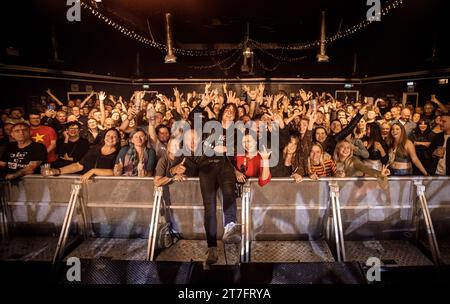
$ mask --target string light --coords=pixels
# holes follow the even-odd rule
[[[279,61],[292,62],[302,60],[307,56],[297,57],[291,57],[276,55],[266,50],[268,49],[276,49],[296,51],[312,49],[319,46],[319,40],[308,43],[297,43],[284,45],[272,43],[264,43],[250,39],[246,40],[255,48],[269,56]],[[167,52],[167,46],[147,38],[134,31],[124,27],[83,1],[80,1],[81,6],[88,11],[94,16],[104,21],[108,25],[129,37],[149,46],[157,49],[163,53]],[[244,40],[234,48],[230,49],[198,50],[174,48],[174,53],[178,55],[194,57],[207,56],[214,56],[227,54],[234,51],[227,59],[231,58],[243,48]],[[334,35],[326,39],[326,44],[332,43],[338,40],[349,36],[365,28],[373,22],[365,19],[359,23],[354,25],[349,28]],[[387,15],[393,10],[403,3],[403,0],[395,0],[383,8],[377,17],[382,17]],[[222,60],[221,62],[206,66],[201,66],[201,68],[210,68],[219,66],[228,60]]]
[[[270,43],[264,43],[253,40],[251,40],[254,45],[260,49],[264,49],[273,48],[285,50],[305,50],[317,48],[321,42],[318,40],[308,43],[299,43],[282,45]],[[336,40],[344,38],[353,34],[365,28],[374,22],[365,19],[359,23],[354,25],[349,28],[334,35],[326,39],[326,44],[329,44],[336,41]],[[386,16],[391,11],[396,8],[400,5],[403,4],[403,0],[395,0],[388,5],[383,8],[378,16]]]
[[[275,70],[280,66],[281,62],[279,61],[278,60],[276,64],[275,64],[273,68],[269,68],[266,66],[264,64],[261,60],[259,60],[258,56],[255,56],[257,64],[266,71],[270,72]]]
[[[219,67],[226,62],[236,55],[237,53],[241,53],[241,51],[240,49],[236,49],[231,55],[225,58],[224,59],[214,63],[215,64],[207,65],[187,65],[188,68],[196,69],[201,70],[205,69],[209,69],[217,67]],[[240,57],[239,55],[239,58],[242,57],[242,53]]]
[[[82,7],[88,10],[95,16],[102,20],[108,25],[118,30],[125,35],[143,43],[152,47],[159,49],[162,53],[166,53],[167,49],[166,45],[156,42],[145,37],[137,33],[133,30],[130,30],[125,28],[100,12],[96,10],[88,4],[82,1],[80,3]],[[184,56],[214,56],[228,53],[234,50],[239,49],[242,47],[240,43],[235,49],[227,49],[201,50],[194,50],[174,48],[174,53]]]
[[[288,62],[292,62],[304,60],[308,56],[294,57],[289,57],[277,55],[270,52],[265,49],[259,47],[255,45],[256,49],[257,49],[263,53],[279,61]]]

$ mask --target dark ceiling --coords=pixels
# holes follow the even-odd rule
[[[82,8],[80,22],[68,22],[66,18],[66,0],[31,0],[27,1],[10,1],[2,4],[2,16],[1,63],[56,68],[90,73],[132,77],[244,77],[240,70],[241,60],[237,61],[237,56],[212,69],[199,69],[200,66],[211,65],[227,57],[223,55],[214,57],[194,57],[178,56],[177,64],[164,64],[162,52],[123,35]],[[97,9],[111,18],[149,38],[153,35],[155,41],[165,44],[164,16],[166,12],[172,12],[175,46],[179,48],[203,45],[210,48],[217,44],[235,44],[244,40],[248,23],[250,38],[258,41],[272,43],[298,43],[314,41],[319,37],[320,11],[325,10],[327,14],[327,34],[331,35],[363,20],[367,10],[366,0],[326,1],[261,1],[161,0],[102,0]],[[447,0],[403,0],[403,4],[379,22],[373,24],[349,37],[341,39],[328,46],[329,63],[317,63],[315,59],[316,49],[292,52],[270,50],[278,57],[289,58],[306,56],[303,60],[292,62],[283,62],[261,51],[256,52],[255,76],[262,77],[357,77],[450,67],[448,39],[450,26]],[[52,32],[55,38],[59,62],[54,62],[55,53],[52,43]],[[7,54],[6,47],[18,51],[19,56]],[[136,56],[138,52],[140,64],[137,70]],[[233,61],[237,62],[232,68],[226,69]],[[273,71],[266,71],[273,67],[278,67]]]

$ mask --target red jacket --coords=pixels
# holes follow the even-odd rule
[[[269,171],[269,175],[267,179],[263,180],[262,177],[262,160],[259,154],[250,159],[248,156],[236,156],[236,167],[238,171],[241,171],[241,168],[246,168],[245,175],[248,177],[258,177],[258,183],[261,187],[262,186],[266,185],[271,179],[271,174]]]

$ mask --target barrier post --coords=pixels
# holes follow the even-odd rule
[[[162,196],[162,187],[155,187],[154,192],[154,200],[153,204],[152,215],[149,226],[148,244],[147,249],[147,260],[152,261],[154,260],[154,256],[156,244],[157,232],[159,215]]]
[[[62,250],[65,246],[67,239],[74,212],[79,196],[79,192],[81,188],[81,182],[78,181],[71,185],[71,192],[68,204],[63,222],[62,227],[57,245],[52,262],[52,264],[55,264],[57,260],[61,257]]]
[[[9,223],[8,219],[9,211],[8,205],[9,183],[5,180],[1,179],[0,184],[0,227],[2,239],[7,239],[9,236]]]
[[[243,190],[241,204],[241,220],[242,224],[241,235],[241,262],[246,263],[250,262],[250,238],[251,222],[250,199],[250,185],[248,181],[243,185]]]
[[[346,260],[343,232],[341,214],[340,210],[339,191],[339,187],[336,181],[329,181],[328,185],[330,189],[330,200],[332,212],[331,213],[335,237],[336,249],[338,261],[341,262]]]
[[[428,240],[434,263],[434,264],[439,267],[441,258],[440,253],[432,221],[430,212],[428,207],[428,203],[425,194],[425,187],[422,182],[422,180],[415,180],[414,185],[416,186],[416,190],[417,198],[416,202],[418,201],[420,205],[418,207],[420,216],[420,210],[423,215],[425,223]]]

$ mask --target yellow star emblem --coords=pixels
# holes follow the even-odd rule
[[[44,142],[43,137],[44,139],[45,134],[40,135],[39,133],[36,133],[35,136],[31,137],[33,138],[35,142],[39,143],[40,142]]]

